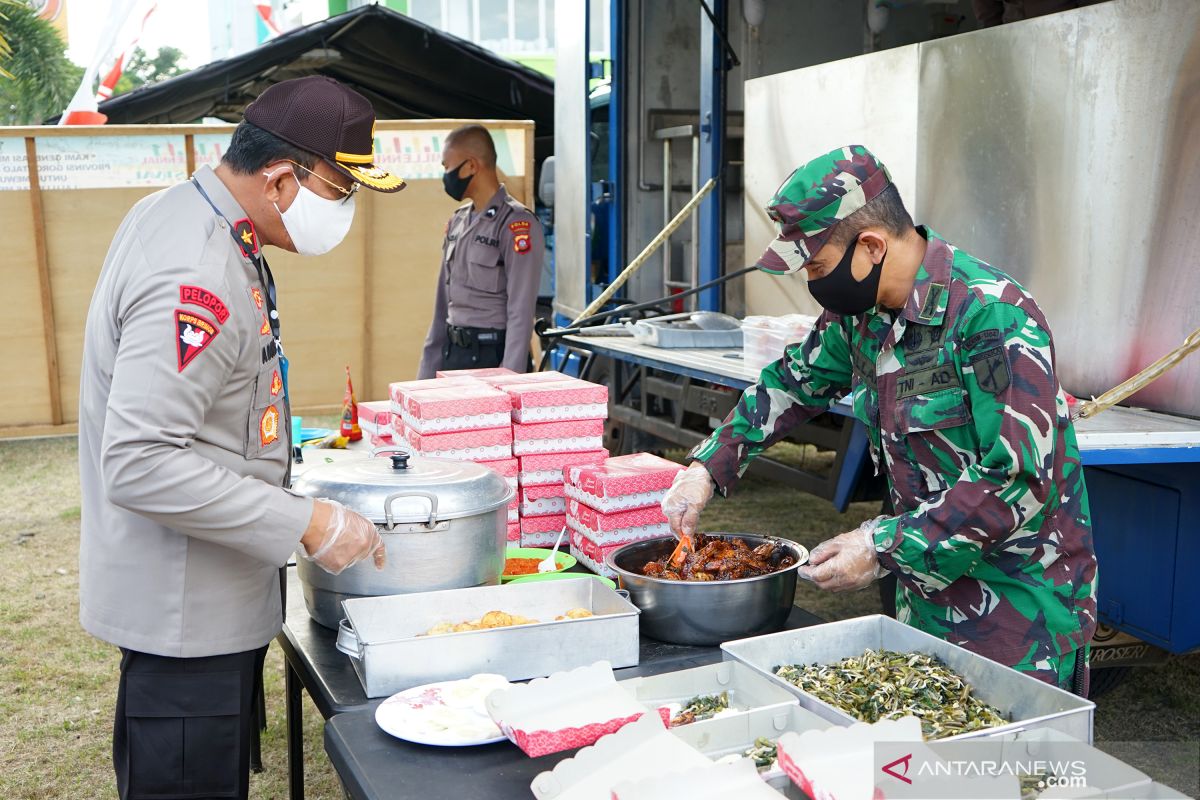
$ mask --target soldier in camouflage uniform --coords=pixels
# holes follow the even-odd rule
[[[1005,273],[954,247],[927,228],[913,226],[885,167],[864,147],[850,145],[799,167],[780,187],[767,210],[780,231],[757,265],[773,275],[808,271],[810,292],[827,309],[803,343],[788,347],[783,358],[766,367],[722,425],[691,453],[692,466],[682,474],[663,504],[676,530],[689,534],[714,488],[726,495],[754,457],[849,393],[855,415],[867,427],[874,463],[888,478],[895,514],[815,547],[806,576],[831,591],[861,588],[888,570],[897,576],[897,616],[901,621],[1062,688],[1086,692],[1087,648],[1096,624],[1096,567],[1083,471],[1065,397],[1055,376],[1053,341],[1045,318],[1029,293]]]

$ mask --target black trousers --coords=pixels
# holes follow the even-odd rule
[[[473,343],[466,346],[461,346],[448,342],[443,347],[443,358],[442,369],[448,370],[489,368],[502,366],[504,354],[504,342]]]
[[[171,658],[122,649],[113,738],[113,756],[119,797],[123,800],[197,800],[247,798],[254,697],[266,652],[266,646],[252,651],[198,658]]]

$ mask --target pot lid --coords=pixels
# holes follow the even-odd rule
[[[319,465],[308,470],[293,485],[293,491],[306,496],[335,500],[377,524],[387,523],[389,513],[393,523],[427,522],[433,518],[440,521],[483,514],[507,506],[514,494],[507,482],[492,470],[474,463],[418,456],[404,451],[395,451],[389,456],[351,460]]]

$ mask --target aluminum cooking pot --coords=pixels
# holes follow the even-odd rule
[[[793,606],[798,567],[808,560],[807,548],[785,539],[751,534],[712,533],[707,536],[724,539],[741,538],[752,548],[770,542],[787,549],[798,562],[780,571],[756,577],[736,580],[690,582],[647,577],[640,573],[645,564],[671,553],[678,542],[674,537],[657,538],[625,545],[608,554],[604,562],[618,574],[621,587],[629,591],[631,600],[641,611],[641,633],[661,641],[679,644],[712,646],[728,641],[777,631],[783,628]]]
[[[377,524],[386,548],[388,565],[380,571],[369,558],[335,576],[297,554],[298,571],[310,615],[319,623],[335,630],[343,616],[340,601],[352,597],[387,595],[498,584],[505,562],[507,507],[515,492],[496,472],[473,463],[421,457],[396,448],[378,448],[373,454],[392,452],[390,458],[375,457],[320,465],[307,470],[292,487],[295,492],[312,497],[336,500]]]

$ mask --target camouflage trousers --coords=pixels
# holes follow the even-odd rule
[[[1035,663],[1030,658],[1012,667],[1016,670],[1061,689],[1087,698],[1090,679],[1090,645],[1065,654],[1047,659],[1041,659]]]

